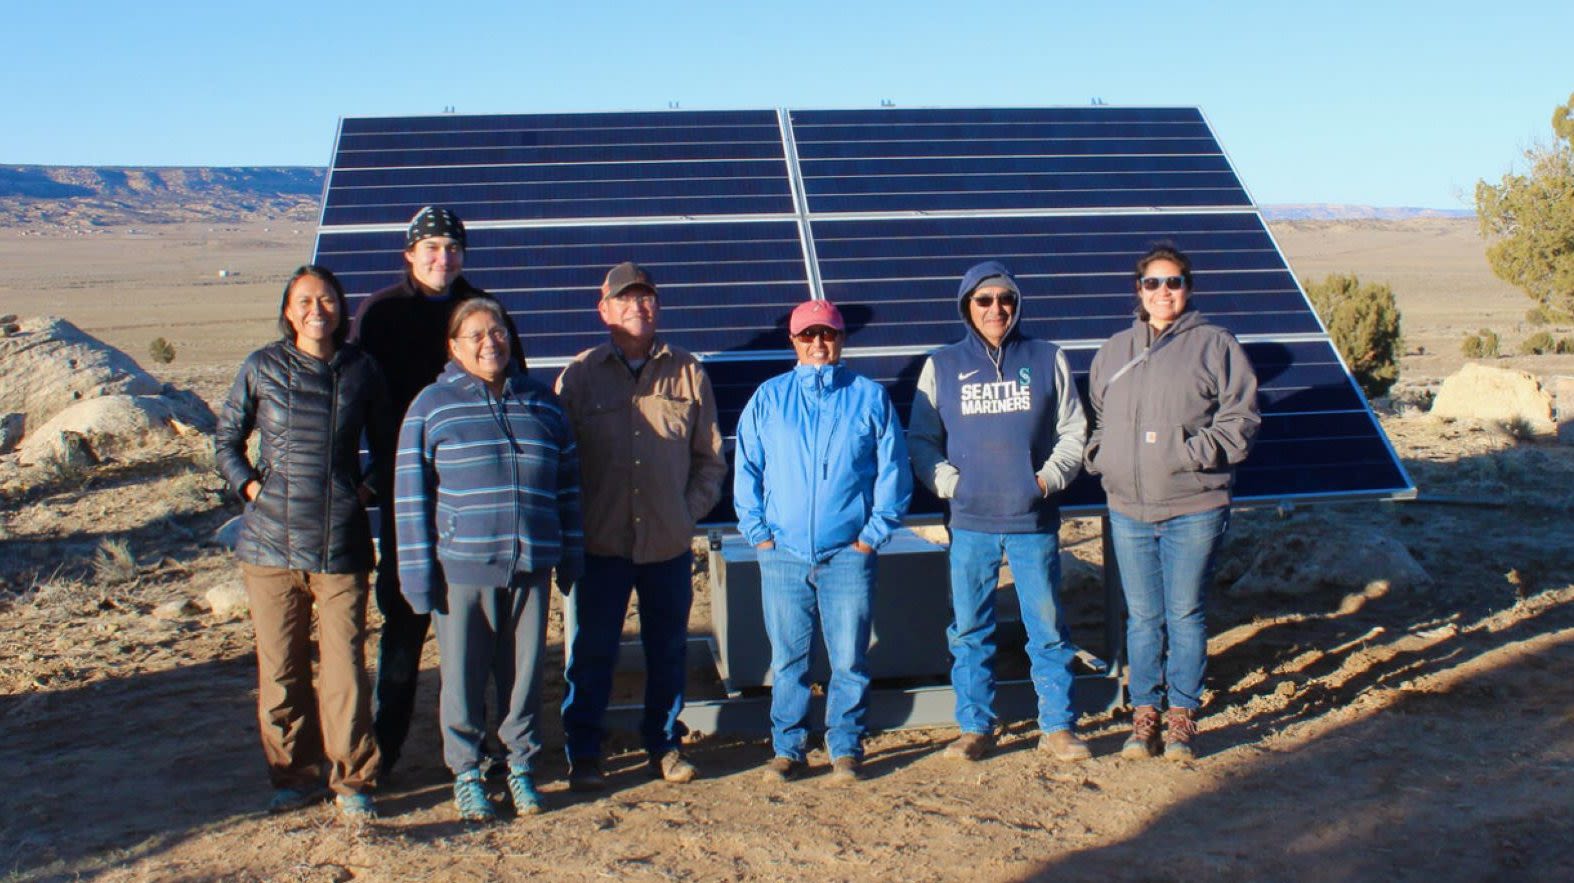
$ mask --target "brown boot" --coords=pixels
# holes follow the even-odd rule
[[[945,758],[975,762],[980,760],[994,749],[996,742],[995,737],[988,733],[978,733],[964,732],[958,739],[948,745],[941,754]]]
[[[1090,748],[1069,729],[1040,735],[1037,747],[1039,751],[1048,754],[1056,760],[1065,763],[1077,763],[1089,760],[1092,756]]]
[[[1155,706],[1142,705],[1136,707],[1133,718],[1132,733],[1122,746],[1121,756],[1128,759],[1147,759],[1159,755],[1163,749],[1162,739],[1160,733],[1160,714]]]
[[[1191,743],[1197,732],[1194,709],[1170,708],[1165,712],[1164,757],[1169,760],[1186,761],[1194,759],[1195,754]]]

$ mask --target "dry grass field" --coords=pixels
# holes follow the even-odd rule
[[[544,815],[479,830],[455,822],[436,741],[434,644],[414,734],[397,777],[379,795],[385,818],[370,826],[344,826],[326,806],[276,818],[261,813],[268,791],[255,731],[255,674],[249,623],[160,606],[236,580],[234,565],[207,537],[234,512],[199,438],[82,471],[28,470],[0,457],[0,880],[589,880],[1470,879],[1574,879],[1568,794],[1574,783],[1574,448],[1411,412],[1382,419],[1421,490],[1459,504],[1353,504],[1237,514],[1227,560],[1245,561],[1302,537],[1337,554],[1378,534],[1398,541],[1432,576],[1431,586],[1395,588],[1374,572],[1368,585],[1308,585],[1294,594],[1240,596],[1222,585],[1211,601],[1210,687],[1198,761],[1186,764],[1119,759],[1127,718],[1118,712],[1084,721],[1097,758],[1079,767],[1058,766],[1035,752],[1031,723],[1012,723],[995,758],[962,766],[939,756],[954,728],[880,733],[870,741],[870,780],[848,789],[828,786],[819,754],[810,777],[784,787],[762,787],[755,770],[769,755],[763,740],[698,733],[689,749],[705,777],[686,787],[650,781],[626,737],[611,761],[612,790],[596,800],[567,792],[555,722],[548,720]],[[0,313],[56,313],[142,360],[154,336],[171,340],[178,358],[152,372],[217,402],[244,354],[271,337],[280,280],[311,253],[311,225],[278,221],[244,226],[168,225],[85,234],[0,228]],[[1273,230],[1301,278],[1348,271],[1394,285],[1405,317],[1407,382],[1437,380],[1460,365],[1459,338],[1485,324],[1517,344],[1528,300],[1491,277],[1469,221],[1279,223]],[[1062,531],[1067,549],[1098,565],[1097,521],[1073,520]],[[1568,356],[1499,359],[1541,374],[1574,373]],[[707,629],[708,587],[699,575],[695,629]]]

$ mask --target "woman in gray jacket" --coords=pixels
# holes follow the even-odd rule
[[[1190,259],[1175,247],[1161,243],[1144,254],[1136,265],[1137,317],[1131,328],[1115,335],[1099,349],[1090,369],[1089,392],[1096,423],[1085,450],[1086,471],[1100,476],[1108,501],[1112,538],[1128,612],[1127,645],[1130,696],[1135,709],[1132,732],[1121,753],[1126,757],[1190,759],[1206,664],[1205,585],[1228,524],[1234,469],[1248,455],[1261,422],[1256,400],[1257,378],[1237,339],[1191,308],[1192,278]],[[1167,699],[1162,738],[1159,707]]]
[[[262,741],[274,791],[268,810],[282,813],[322,798],[323,765],[341,813],[354,818],[371,817],[378,753],[372,734],[369,683],[364,667],[368,579],[373,560],[370,528],[365,505],[374,494],[358,458],[362,432],[374,443],[373,458],[390,455],[379,441],[390,437],[394,417],[378,365],[356,347],[346,343],[348,314],[344,289],[330,271],[310,264],[297,269],[285,286],[278,321],[281,337],[247,357],[222,410],[215,441],[217,467],[246,506],[237,547],[256,635],[259,676],[258,709]],[[311,625],[314,605],[317,611],[320,678],[313,686]],[[254,432],[261,440],[255,462],[249,457],[248,439]]]

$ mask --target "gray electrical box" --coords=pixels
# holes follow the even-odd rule
[[[945,632],[951,618],[946,548],[926,540],[907,528],[897,531],[879,553],[868,666],[871,678],[902,678],[947,679],[950,666]],[[719,550],[713,549],[709,558],[712,622],[716,642],[719,672],[729,692],[770,685],[770,647],[763,621],[759,564],[753,547],[735,533],[724,539]],[[824,681],[830,674],[822,643],[816,635],[810,679]]]

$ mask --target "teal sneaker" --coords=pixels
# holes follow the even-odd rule
[[[304,808],[323,799],[326,793],[320,786],[312,788],[278,788],[274,790],[267,807],[267,812],[271,814],[278,814],[296,811]]]
[[[457,776],[454,783],[454,801],[460,819],[469,822],[489,822],[496,821],[498,817],[497,812],[487,794],[484,787],[482,774],[479,769],[471,769]]]
[[[348,820],[357,821],[363,821],[377,818],[378,813],[374,800],[369,794],[362,793],[338,794],[335,799],[335,804],[340,815]]]
[[[531,772],[528,768],[517,766],[510,766],[507,785],[518,817],[540,814],[543,809],[540,796],[534,785]]]

